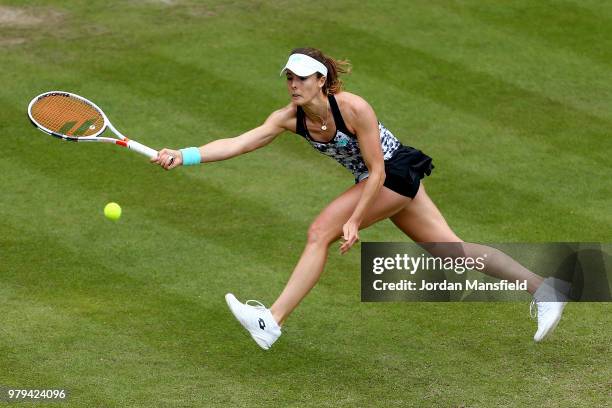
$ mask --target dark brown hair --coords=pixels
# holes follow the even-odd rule
[[[291,51],[290,55],[297,54],[304,54],[309,56],[324,64],[327,67],[328,71],[325,84],[323,87],[323,92],[327,95],[328,93],[335,94],[343,90],[343,83],[339,78],[340,74],[349,74],[351,71],[351,66],[349,60],[337,60],[331,57],[324,55],[319,49],[308,47],[296,48]],[[317,73],[319,77],[324,76],[320,73]]]

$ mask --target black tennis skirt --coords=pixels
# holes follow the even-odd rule
[[[398,193],[407,197],[414,198],[418,191],[420,184],[420,180],[431,173],[434,168],[432,158],[417,149],[407,146],[401,145],[394,153],[392,157],[385,161],[385,170],[386,176],[384,186]]]

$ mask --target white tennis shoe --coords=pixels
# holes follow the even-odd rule
[[[532,318],[537,318],[538,328],[534,336],[534,341],[539,342],[543,340],[552,333],[557,326],[562,316],[563,311],[569,299],[568,296],[570,289],[570,283],[554,278],[546,278],[535,293],[530,306],[530,314]]]
[[[254,300],[249,300],[244,304],[238,301],[232,293],[228,293],[225,297],[228,306],[235,317],[250,334],[257,344],[264,350],[268,350],[272,345],[281,335],[281,328],[272,315],[269,309],[259,302]]]
[[[548,335],[552,333],[558,324],[561,318],[563,310],[567,302],[538,302],[534,299],[530,306],[530,313],[533,318],[535,318],[537,314],[538,328],[534,336],[534,341],[539,342],[545,339]],[[537,311],[533,312],[535,308]]]

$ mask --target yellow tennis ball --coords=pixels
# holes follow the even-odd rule
[[[118,204],[114,202],[109,202],[104,208],[104,215],[109,219],[115,221],[119,219],[122,211],[120,206]]]

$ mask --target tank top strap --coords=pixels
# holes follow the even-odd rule
[[[305,121],[304,112],[300,106],[297,106],[296,115],[296,133],[308,139],[309,134],[308,136],[307,130],[305,125]]]
[[[336,129],[341,131],[346,134],[350,136],[355,137],[355,135],[348,130],[343,119],[338,105],[334,95],[330,93],[328,96],[328,98],[336,126]]]

